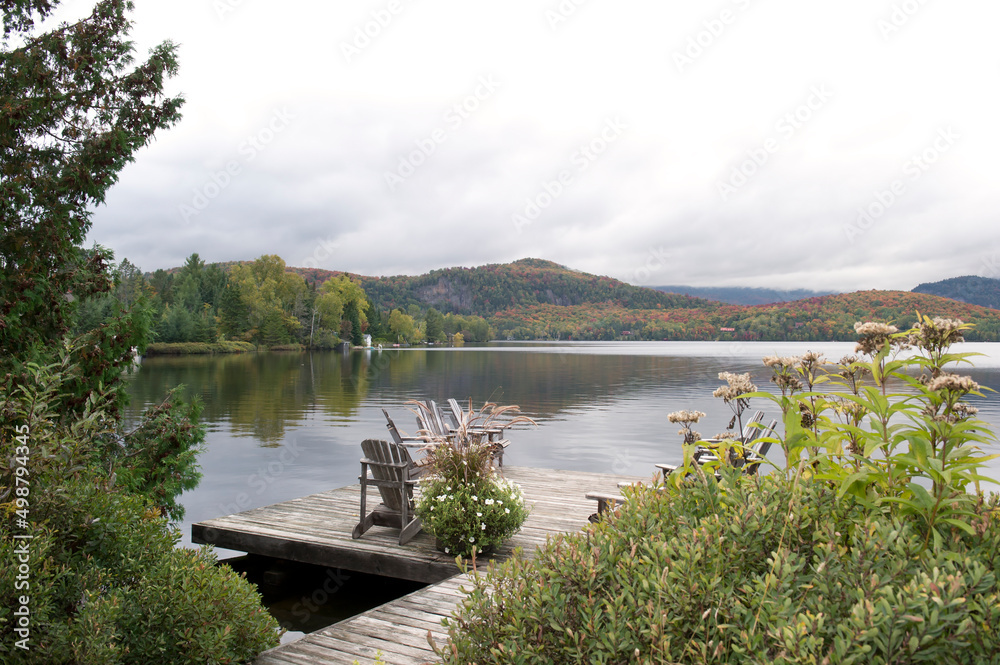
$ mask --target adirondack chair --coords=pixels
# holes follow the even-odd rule
[[[428,436],[407,436],[400,432],[395,425],[393,420],[386,410],[382,409],[383,414],[386,419],[386,426],[391,438],[395,444],[408,449],[423,449],[440,444],[442,442],[433,440]],[[426,468],[424,464],[427,458],[424,456],[415,459],[415,463],[414,477],[419,477],[425,474]]]
[[[770,438],[778,424],[778,420],[774,419],[765,427],[748,426],[744,431],[745,446],[749,446],[744,458],[735,462],[736,466],[742,467],[742,472],[747,475],[756,475],[769,450],[773,443]],[[595,491],[586,493],[586,498],[598,501],[598,512],[593,514],[589,518],[592,523],[598,521],[608,509],[626,502],[626,498],[622,495]],[[695,460],[700,464],[717,458],[711,449],[703,447],[695,451]],[[677,465],[655,464],[657,468],[661,470],[664,478],[677,469]],[[759,412],[751,422],[758,422],[763,413]],[[619,483],[619,489],[632,483]]]
[[[734,460],[734,466],[743,467],[743,472],[749,475],[755,475],[764,459],[773,442],[768,440],[779,422],[774,418],[766,427],[760,427],[748,424],[744,431],[744,435],[736,441],[744,446],[746,453],[743,458]],[[700,464],[718,459],[712,448],[700,447],[694,454],[694,460]],[[663,472],[664,478],[677,468],[675,465],[661,464],[654,465]]]
[[[497,462],[497,466],[502,470],[503,466],[503,456],[506,449],[510,444],[509,440],[503,438],[504,426],[499,423],[495,426],[487,428],[474,426],[467,428],[470,433],[485,438],[493,447],[493,459]],[[448,402],[452,420],[454,420],[456,427],[468,420],[468,416],[454,398],[449,398]],[[433,401],[429,401],[429,405],[437,406]]]
[[[433,445],[433,442],[428,435],[420,436],[408,436],[403,434],[396,426],[393,420],[386,409],[381,409],[386,419],[386,426],[395,444],[410,448],[425,447],[429,445]]]
[[[417,413],[417,424],[419,429],[429,433],[433,436],[447,440],[452,437],[455,429],[448,424],[440,408],[434,400],[427,400],[423,403],[424,408]]]
[[[505,426],[501,423],[497,423],[496,426],[488,428],[473,428],[474,430],[487,435],[490,442],[494,442],[502,439]],[[466,415],[459,403],[453,398],[449,398],[448,401],[451,417],[457,425],[466,420]],[[469,409],[472,409],[470,400]]]
[[[421,520],[413,514],[413,490],[417,468],[406,447],[382,440],[366,439],[361,444],[364,456],[361,460],[361,474],[359,478],[361,486],[360,505],[361,520],[352,531],[352,539],[358,539],[374,525],[400,529],[399,544],[404,545],[421,531]],[[377,487],[383,503],[369,513],[367,509],[367,488],[372,485]]]

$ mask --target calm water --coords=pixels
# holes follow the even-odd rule
[[[387,436],[382,408],[387,409],[401,429],[415,431],[415,419],[404,404],[409,399],[468,399],[518,405],[539,424],[512,432],[506,464],[640,475],[652,474],[654,462],[677,463],[681,454],[676,426],[667,422],[666,414],[679,409],[696,409],[709,414],[696,429],[708,436],[724,430],[732,412],[712,395],[720,371],[751,372],[762,389],[772,388],[760,357],[771,354],[791,355],[814,349],[834,360],[851,351],[854,344],[665,342],[597,343],[527,344],[505,343],[475,348],[238,355],[147,359],[131,383],[132,410],[149,405],[173,385],[184,384],[205,403],[203,419],[208,426],[207,447],[200,457],[204,477],[199,487],[181,497],[187,513],[181,528],[184,544],[190,544],[190,523],[357,482],[361,439]],[[985,353],[971,373],[981,385],[1000,388],[1000,344],[965,344],[961,350]],[[995,425],[1000,423],[1000,397],[991,393],[979,404],[982,417]],[[773,404],[760,400],[750,407],[773,411]],[[999,459],[993,465],[993,477],[1000,478]]]

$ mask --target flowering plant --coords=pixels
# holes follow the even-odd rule
[[[446,553],[464,556],[499,546],[520,529],[528,514],[520,487],[496,474],[490,476],[477,478],[470,482],[457,482],[453,479],[435,477],[421,484],[421,497],[416,508],[425,530],[435,536]]]

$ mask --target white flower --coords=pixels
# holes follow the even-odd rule
[[[485,502],[486,505],[492,505],[496,502],[492,499],[486,499]]]
[[[485,531],[486,527],[485,523],[482,523],[481,526],[481,530]]]
[[[482,517],[482,513],[480,512],[478,512],[476,513],[477,517]]]
[[[446,499],[448,497],[444,494],[442,494],[437,496],[437,499],[442,501]]]
[[[447,490],[450,491],[452,491],[452,487],[451,486],[447,486]]]
[[[445,554],[450,553],[450,551],[448,547],[445,547],[444,550]]]
[[[470,543],[474,543],[475,542],[475,538],[470,536],[469,541]]]
[[[505,513],[507,514],[511,513],[510,512],[509,508],[505,508]]]
[[[499,505],[501,505],[503,504],[502,500],[499,499],[495,502]]]
[[[476,495],[472,495],[472,497],[471,497],[473,501],[478,501],[478,497]]]

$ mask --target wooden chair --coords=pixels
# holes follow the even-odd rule
[[[773,442],[770,438],[779,421],[774,419],[766,427],[748,426],[744,431],[745,445],[751,446],[744,457],[736,462],[737,466],[742,467],[742,472],[747,475],[756,475]],[[606,511],[626,502],[626,498],[622,495],[603,492],[588,492],[585,496],[589,499],[598,501],[598,512],[593,514],[589,518],[591,522],[597,522]],[[699,447],[694,456],[695,461],[700,464],[718,459],[713,450],[706,447]],[[664,478],[678,468],[676,465],[656,464],[657,468],[661,470]],[[764,413],[760,412],[751,422],[757,422]],[[619,488],[633,484],[628,482],[619,484]],[[720,474],[716,473],[717,479]]]
[[[503,466],[503,456],[506,449],[510,444],[509,440],[503,438],[504,427],[501,423],[488,428],[472,426],[468,428],[469,433],[483,437],[493,446],[493,458],[497,463],[498,468],[502,470]],[[454,398],[449,398],[448,401],[451,418],[456,424],[452,431],[459,428],[461,423],[469,421],[468,415]],[[430,400],[430,404],[437,406]],[[468,408],[472,409],[471,402]]]
[[[775,418],[765,427],[748,424],[744,431],[743,437],[733,442],[742,444],[746,451],[744,456],[733,461],[736,467],[743,467],[743,473],[750,475],[756,475],[773,442],[769,440],[778,423]],[[700,447],[695,451],[694,460],[700,464],[719,459],[712,448]],[[664,478],[676,469],[676,465],[660,464],[654,465],[663,472]]]
[[[359,480],[361,485],[360,506],[361,520],[352,531],[352,539],[358,539],[374,525],[400,529],[399,545],[407,544],[421,529],[421,520],[413,514],[413,490],[418,469],[405,446],[376,439],[365,439],[361,445],[364,456],[361,460],[361,473]],[[367,509],[367,490],[370,485],[377,487],[383,503],[369,513]]]
[[[386,425],[391,437],[396,444],[410,448],[425,447],[434,443],[429,436],[408,436],[402,433],[396,426],[393,420],[386,409],[381,409],[386,419]]]
[[[434,400],[427,400],[422,403],[423,407],[417,414],[417,424],[419,429],[423,431],[428,432],[431,436],[446,440],[450,439],[454,434],[455,428],[446,423],[444,415],[440,408]]]

